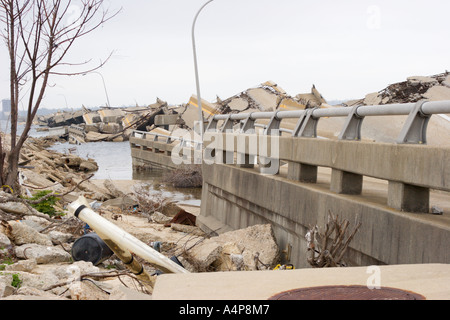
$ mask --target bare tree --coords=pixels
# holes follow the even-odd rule
[[[20,151],[27,138],[34,118],[41,104],[51,76],[81,74],[100,68],[105,62],[101,62],[96,67],[78,72],[68,72],[75,66],[86,65],[88,61],[73,63],[66,62],[65,58],[77,40],[89,34],[116,15],[119,11],[111,13],[104,6],[104,0],[0,0],[0,17],[1,35],[5,42],[9,51],[10,69],[11,130],[10,135],[10,148],[6,148],[5,143],[0,135],[0,180],[2,186],[10,186],[4,190],[19,191],[18,175]],[[18,119],[19,103],[25,104],[27,112],[26,119],[22,133],[18,136]]]
[[[307,241],[309,254],[307,260],[310,265],[315,268],[332,267],[340,267],[347,266],[347,264],[343,259],[345,253],[351,241],[361,225],[361,222],[355,222],[356,225],[350,235],[347,235],[349,224],[350,224],[348,220],[341,220],[338,215],[336,217],[329,211],[328,220],[323,233],[317,225],[313,228],[310,228],[305,237]]]

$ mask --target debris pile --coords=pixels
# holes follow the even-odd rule
[[[67,205],[82,195],[89,199],[90,205],[94,211],[159,252],[179,262],[187,270],[193,272],[235,270],[258,270],[274,268],[278,261],[278,250],[270,225],[261,225],[216,236],[206,234],[194,225],[199,208],[178,204],[161,196],[141,197],[143,188],[139,183],[129,190],[120,189],[114,181],[89,181],[89,175],[83,165],[92,161],[69,155],[63,155],[44,149],[50,142],[43,139],[30,138],[23,149],[21,179],[24,197],[18,198],[0,191],[0,299],[22,300],[27,299],[100,300],[137,299],[151,299],[151,289],[129,270],[119,258],[113,254],[100,262],[75,260],[72,250],[74,243],[81,238],[95,232],[87,224],[76,218],[67,216]],[[27,198],[43,191],[51,191],[42,197],[50,196],[57,201],[46,205],[56,209],[56,213],[51,215],[37,210]],[[135,255],[136,260],[156,279],[161,272],[157,267]]]
[[[168,106],[167,102],[157,99],[156,103],[145,107],[113,108],[103,108],[93,111],[84,107],[80,110],[73,112],[57,112],[53,114],[45,116],[38,116],[35,124],[43,127],[56,128],[67,128],[69,133],[69,142],[79,144],[87,142],[106,141],[110,141],[119,142],[128,140],[132,130],[146,131],[155,126],[155,118],[159,115],[177,115],[176,108]],[[40,128],[37,130],[44,130],[47,128]]]
[[[395,83],[388,86],[384,89],[380,91],[368,94],[362,99],[349,101],[345,103],[346,106],[363,105],[380,105],[400,103],[408,103],[417,102],[421,100],[426,99],[431,101],[450,100],[450,72],[447,71],[443,73],[430,76],[414,76],[408,77],[406,81]]]

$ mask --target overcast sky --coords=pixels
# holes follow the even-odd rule
[[[450,0],[341,0],[302,1],[298,0],[214,0],[200,13],[195,32],[202,98],[214,102],[217,96],[224,99],[268,80],[274,81],[291,95],[309,92],[313,83],[327,100],[360,98],[369,93],[381,90],[389,84],[405,80],[407,76],[436,74],[450,69]],[[192,23],[196,13],[207,0],[109,0],[111,10],[123,7],[120,14],[80,42],[70,55],[70,62],[78,62],[90,59],[95,62],[105,58],[114,50],[113,56],[99,72],[103,75],[111,106],[146,105],[156,102],[156,96],[172,104],[187,103],[191,95],[196,93],[191,32]],[[51,78],[52,87],[48,90],[42,107],[50,108],[74,107],[93,107],[106,104],[106,96],[100,74],[90,74],[85,76]],[[8,59],[6,49],[2,42],[0,49],[0,99],[8,98],[9,90]]]

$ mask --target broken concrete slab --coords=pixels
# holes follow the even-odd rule
[[[438,82],[435,78],[426,76],[412,76],[407,78],[407,81],[413,85],[425,84],[431,86],[437,85],[438,83]]]
[[[254,88],[247,91],[248,96],[256,102],[258,106],[261,111],[275,111],[278,105],[279,100],[278,96],[265,90],[262,88]]]
[[[63,262],[68,262],[72,259],[71,255],[60,247],[50,246],[41,245],[33,243],[25,244],[15,247],[15,253],[18,258],[25,259],[35,259],[38,264],[49,264]]]
[[[228,106],[232,111],[241,112],[249,108],[249,102],[244,99],[239,97],[231,100],[232,101],[228,103]]]
[[[432,86],[424,95],[423,93],[423,97],[429,100],[434,101],[450,100],[450,87],[442,86]]]
[[[378,105],[382,102],[382,98],[383,97],[379,96],[378,92],[374,92],[374,93],[367,94],[365,97],[364,102],[365,105]]]
[[[272,268],[279,262],[279,250],[273,232],[271,225],[256,225],[243,229],[226,232],[218,236],[212,237],[197,244],[187,251],[185,257],[189,263],[203,271],[212,269],[216,271],[235,270],[239,269],[235,262],[231,261],[231,254],[240,256],[242,261],[242,266],[239,267],[245,270],[263,270]]]
[[[31,227],[26,224],[19,221],[11,221],[8,223],[11,228],[10,235],[13,241],[17,245],[21,245],[29,243],[33,243],[41,245],[50,246],[52,245],[52,241],[47,235],[39,233],[38,231]]]
[[[298,102],[292,98],[284,98],[279,105],[279,110],[303,110],[307,107],[305,105]]]
[[[176,114],[171,114],[173,115],[156,115],[155,118],[155,125],[158,126],[165,126],[179,124],[180,120],[180,115]]]
[[[105,123],[120,123],[120,122],[125,115],[125,113],[120,109],[100,109],[102,110],[98,110],[98,115],[99,113],[102,122]]]
[[[450,75],[448,75],[442,83],[443,85],[450,88]]]

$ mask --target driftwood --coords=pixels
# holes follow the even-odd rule
[[[309,230],[305,236],[308,244],[308,249],[309,255],[307,259],[308,263],[314,268],[333,267],[340,267],[347,266],[347,264],[343,259],[344,254],[349,244],[358,230],[361,224],[360,222],[357,223],[354,229],[349,236],[346,236],[350,222],[347,220],[340,221],[338,216],[335,217],[330,211],[324,233],[320,231],[317,225]]]

